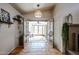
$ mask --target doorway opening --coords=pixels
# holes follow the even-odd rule
[[[47,22],[43,21],[30,21],[28,22],[29,24],[28,28],[29,26],[28,30],[30,31],[28,31],[29,37],[29,41],[32,40],[30,41],[35,40],[45,40],[46,35],[47,33],[47,29],[46,31],[47,27]]]
[[[36,54],[34,53],[38,54],[42,54],[40,53],[47,51],[48,53],[48,50],[53,48],[53,31],[54,31],[53,27],[54,29],[53,25],[54,27],[53,23],[55,22],[51,21],[25,21],[24,24],[24,49],[28,51],[29,51],[30,54]]]
[[[54,29],[53,24],[55,22],[51,21],[25,21],[24,24],[24,43],[25,41],[38,40],[52,40],[53,42],[53,38],[54,34],[53,36],[54,31],[53,27]],[[42,39],[42,38],[46,38],[47,39]],[[33,40],[33,38],[34,38],[34,39]],[[36,38],[37,38],[37,39],[36,40]]]

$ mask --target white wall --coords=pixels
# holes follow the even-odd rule
[[[8,29],[8,24],[3,23],[1,24],[0,25],[0,54],[7,54],[11,52],[13,48],[14,49],[18,44],[18,35],[19,35],[17,26],[17,22],[13,22],[15,23],[11,25],[10,26]],[[1,8],[9,12],[10,13],[10,17],[11,21],[14,19],[12,19],[15,15],[19,14],[21,14],[17,11],[11,6],[9,4],[3,3],[1,4],[0,2],[0,8]]]
[[[63,51],[62,40],[62,25],[64,21],[64,17],[68,15],[70,12],[72,14],[73,18],[73,23],[76,24],[76,23],[79,24],[79,4],[76,3],[76,4],[71,3],[71,4],[66,3],[68,4],[64,3],[59,3],[61,4],[56,4],[55,8],[53,12],[53,16],[55,20],[55,31],[54,29],[55,33],[55,44],[58,49],[62,52]]]
[[[47,33],[48,37],[47,38],[51,41],[53,42],[53,23],[52,21],[48,21],[48,27],[47,25],[48,29],[47,27]],[[51,34],[52,36],[50,36]]]

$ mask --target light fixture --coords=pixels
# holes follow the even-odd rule
[[[42,13],[39,9],[35,11],[34,16],[37,18],[41,18],[42,14]],[[38,9],[40,5],[38,3],[37,5]]]

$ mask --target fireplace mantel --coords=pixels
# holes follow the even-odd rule
[[[70,27],[79,27],[79,24],[69,24]]]

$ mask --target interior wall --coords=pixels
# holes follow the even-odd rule
[[[54,22],[55,20],[55,27],[54,25],[55,29],[54,28],[55,33],[54,31],[55,35],[54,33],[55,37],[54,42],[56,47],[62,52],[63,52],[62,38],[62,29],[63,23],[65,19],[64,20],[65,16],[67,16],[69,13],[72,14],[73,18],[73,24],[79,24],[79,4],[77,3],[59,3],[58,5],[57,3],[53,12]]]
[[[53,41],[53,21],[48,21],[47,32],[47,36],[49,37],[47,37],[52,43]],[[52,20],[53,20],[53,19],[52,18]]]
[[[30,38],[28,36],[29,32],[28,34],[29,30],[28,32],[29,26],[29,22],[28,21],[24,21],[24,42],[28,41],[26,40]]]
[[[21,13],[18,12],[18,11],[13,8],[10,4],[4,3],[0,3],[0,8],[1,8],[9,12],[10,14],[10,18],[13,23],[13,25],[12,23],[8,29],[8,24],[2,23],[0,23],[0,54],[9,54],[16,46],[17,48],[18,42],[18,37],[19,35],[17,26],[19,26],[16,24],[19,24],[15,21],[14,23],[12,18],[16,15]]]

